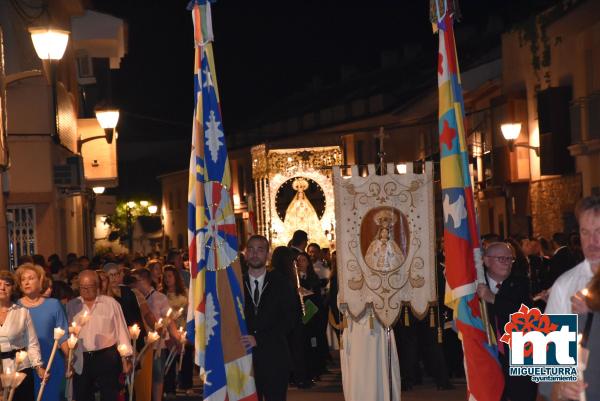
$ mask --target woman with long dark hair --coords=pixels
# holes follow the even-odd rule
[[[186,323],[188,300],[188,292],[184,284],[180,273],[174,265],[164,265],[161,276],[162,280],[160,287],[162,292],[167,296],[171,309],[175,312],[183,307],[183,312],[179,317],[175,323],[178,328],[185,328]],[[193,360],[194,348],[192,344],[186,343],[179,380],[181,389],[186,391],[188,395],[192,395],[192,384]],[[170,368],[165,377],[164,390],[167,394],[175,394],[176,390],[176,382],[175,378],[176,368],[176,363],[172,363]],[[181,347],[178,343],[176,346]]]
[[[293,313],[295,314],[294,321],[294,325],[288,337],[288,343],[292,360],[292,381],[298,388],[307,388],[311,386],[312,382],[307,373],[307,362],[304,350],[305,346],[305,328],[302,322],[302,311],[299,297],[295,297],[295,301]],[[288,247],[280,246],[274,249],[271,259],[271,266],[273,271],[284,277],[290,284],[293,288],[297,288],[297,282],[295,268],[295,257],[296,253]]]
[[[326,365],[326,358],[328,347],[325,333],[327,321],[326,309],[321,294],[321,285],[320,280],[314,269],[310,256],[307,253],[303,252],[296,256],[296,263],[300,279],[301,293],[305,294],[304,299],[306,313],[304,317],[304,322],[306,338],[304,344],[304,349],[308,356],[308,367],[309,377],[313,380],[320,380],[320,375],[325,371]],[[316,313],[311,314],[311,307],[310,303],[314,304],[317,309]]]

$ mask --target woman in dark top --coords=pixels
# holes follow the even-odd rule
[[[140,334],[136,342],[136,347],[139,352],[144,344],[144,339],[146,336],[146,332],[144,324],[143,325],[142,315],[136,296],[129,287],[122,285],[121,278],[117,264],[112,263],[108,263],[103,267],[109,279],[108,290],[108,296],[111,296],[120,304],[128,327],[137,324],[140,328]]]
[[[309,388],[312,384],[308,377],[306,356],[304,352],[305,327],[302,322],[302,315],[299,297],[294,297],[295,300],[293,313],[295,314],[294,325],[288,338],[288,342],[292,359],[292,382],[300,388]],[[297,283],[295,269],[294,265],[295,261],[295,252],[289,248],[284,246],[280,246],[274,249],[271,259],[271,267],[274,272],[279,274],[287,280],[293,288],[297,288]]]
[[[320,280],[313,267],[310,257],[307,253],[300,253],[296,258],[296,262],[300,279],[301,291],[307,290],[311,293],[303,298],[306,306],[309,302],[315,305],[318,310],[308,321],[305,321],[305,351],[308,356],[309,377],[314,380],[319,380],[321,374],[325,371],[326,363],[325,357],[327,350],[326,331],[327,317],[323,300],[320,290],[321,286]],[[310,306],[306,308],[309,317]]]

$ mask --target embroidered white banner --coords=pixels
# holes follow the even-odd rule
[[[413,313],[419,317],[425,317],[430,306],[436,302],[435,235],[433,201],[433,163],[426,162],[423,174],[414,174],[412,163],[406,163],[406,172],[392,164],[387,164],[387,174],[377,176],[374,165],[368,165],[368,173],[364,178],[358,174],[358,166],[352,166],[352,176],[343,176],[339,167],[334,167],[333,174],[335,199],[336,233],[339,291],[338,301],[355,321],[367,314],[373,313],[386,328],[392,326],[398,318],[403,305],[410,304]]]

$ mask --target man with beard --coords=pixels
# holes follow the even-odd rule
[[[249,335],[242,336],[242,342],[246,348],[252,348],[255,380],[259,400],[274,401],[285,401],[291,364],[291,360],[288,346],[287,337],[293,326],[294,309],[294,291],[282,275],[267,271],[266,264],[269,254],[269,242],[264,236],[254,235],[248,239],[246,251],[246,261],[248,268],[248,273],[244,275],[245,303],[245,315]]]

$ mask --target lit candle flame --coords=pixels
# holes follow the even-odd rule
[[[156,342],[160,337],[160,335],[155,331],[151,331],[153,332],[149,332],[147,338],[147,342],[150,343]]]
[[[129,330],[130,336],[133,340],[137,340],[140,334],[140,327],[137,325],[139,324],[135,324],[131,326],[130,325]]]
[[[581,292],[584,297],[588,297],[589,292],[588,288],[585,288],[581,290]]]

